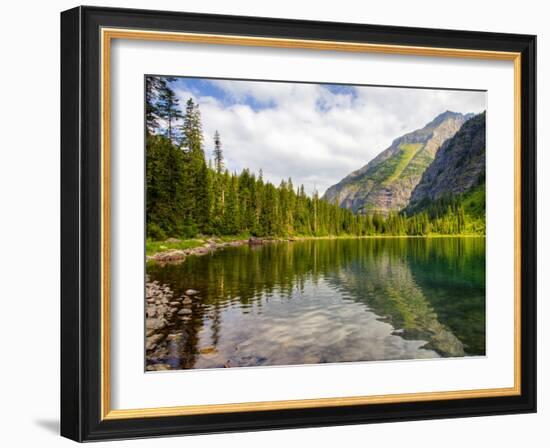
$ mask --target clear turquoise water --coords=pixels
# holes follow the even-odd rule
[[[171,341],[168,353],[161,358],[148,358],[147,363],[166,363],[173,369],[257,366],[472,356],[485,354],[485,238],[373,238],[358,239],[317,240],[224,248],[206,256],[188,257],[183,263],[163,265],[149,264],[146,269],[150,279],[168,285],[178,297],[190,288],[199,291],[191,319],[184,322],[177,314],[164,332],[184,335]]]

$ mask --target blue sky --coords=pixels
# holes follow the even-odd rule
[[[481,92],[299,83],[188,78],[178,78],[172,85],[183,108],[187,99],[192,98],[199,104],[202,116],[206,155],[212,158],[213,138],[216,129],[220,133],[227,167],[233,172],[248,168],[255,172],[262,170],[266,179],[278,185],[282,179],[292,178],[294,185],[303,184],[310,195],[316,188],[320,194],[351,172],[361,167],[392,143],[394,138],[424,126],[439,114],[448,110],[465,113],[483,111],[486,107],[486,94]]]
[[[233,97],[229,91],[220,87],[214,82],[208,79],[194,78],[178,78],[176,82],[173,83],[173,87],[178,90],[188,91],[194,94],[197,98],[208,97],[215,98],[218,102],[225,107],[229,107],[235,104],[240,103],[245,104],[253,110],[256,111],[274,106],[274,102],[270,101],[258,101],[254,96],[249,95],[242,99],[242,101],[238,101]]]

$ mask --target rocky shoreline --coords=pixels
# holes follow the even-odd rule
[[[182,296],[176,296],[169,286],[161,284],[157,281],[151,281],[147,276],[146,281],[146,317],[145,321],[146,335],[145,346],[147,358],[147,370],[170,370],[171,366],[166,361],[171,358],[170,354],[186,341],[189,335],[183,328],[176,329],[178,322],[188,323],[192,320],[192,316],[197,308],[201,307],[198,291],[191,289],[186,290]]]
[[[146,371],[153,371],[168,370],[182,368],[180,354],[184,352],[183,348],[193,342],[193,323],[204,313],[202,300],[199,291],[188,289],[182,294],[177,294],[167,285],[152,280],[146,275],[145,329]],[[151,261],[159,263],[181,263],[189,256],[202,256],[226,247],[236,247],[245,245],[258,246],[275,242],[294,241],[294,239],[268,239],[251,238],[247,239],[225,242],[209,238],[203,246],[181,250],[172,250],[155,254],[147,257],[147,261]],[[209,354],[214,350],[211,346],[200,350],[200,354]],[[171,365],[171,360],[180,359],[177,365]],[[182,361],[184,365],[188,360],[192,365],[192,359]],[[226,364],[221,367],[230,367]]]
[[[250,237],[252,238],[225,242],[213,238],[206,240],[205,244],[202,246],[186,249],[177,249],[160,252],[146,257],[147,262],[169,263],[176,262],[182,262],[189,256],[201,256],[209,254],[217,250],[228,247],[236,247],[245,245],[256,246],[278,242],[289,242],[296,241],[298,238],[271,238],[267,239]]]
[[[219,249],[230,247],[236,247],[245,245],[256,246],[280,242],[292,242],[308,240],[333,239],[337,239],[341,237],[327,236],[325,237],[299,237],[257,238],[253,238],[224,242],[213,238],[209,239],[201,246],[193,248],[167,250],[146,256],[146,262],[169,263],[178,263],[184,261],[188,255],[200,256],[209,254]],[[484,238],[485,234],[462,234],[458,235],[436,234],[430,235],[368,235],[357,237],[349,237],[352,238],[371,238],[375,239],[388,238],[475,238]],[[341,238],[349,238],[345,236]]]

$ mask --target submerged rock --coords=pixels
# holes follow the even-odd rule
[[[162,363],[163,364],[156,364],[148,365],[147,368],[148,371],[162,371],[169,370],[171,369],[170,365]]]
[[[173,340],[180,339],[183,335],[184,334],[180,332],[178,333],[169,334],[166,339],[168,340],[166,341],[171,341]]]
[[[249,244],[252,245],[262,245],[264,242],[264,240],[260,238],[252,237],[250,237],[248,241]]]
[[[199,350],[199,353],[205,355],[209,354],[213,354],[217,353],[217,351],[215,347],[211,346],[207,346]]]
[[[147,329],[158,330],[165,328],[168,322],[163,318],[147,318],[146,321],[146,327]]]
[[[153,350],[157,345],[157,343],[164,339],[164,335],[157,333],[147,338],[146,343],[146,350]]]

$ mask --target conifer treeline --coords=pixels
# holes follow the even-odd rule
[[[200,109],[192,99],[187,100],[183,111],[171,86],[174,78],[148,76],[146,80],[146,211],[147,238],[161,241],[169,237],[187,238],[199,235],[229,235],[248,234],[256,236],[280,236],[375,235],[380,234],[403,235],[424,235],[430,233],[463,233],[466,229],[466,222],[461,204],[457,202],[450,204],[447,210],[436,214],[420,213],[408,218],[396,213],[385,217],[376,213],[372,215],[355,215],[350,211],[320,199],[316,191],[312,197],[307,196],[303,185],[295,188],[291,179],[282,180],[278,187],[264,180],[261,171],[257,175],[246,169],[239,173],[231,173],[224,165],[221,135],[217,131],[213,137],[214,144],[213,161],[206,162]]]

